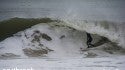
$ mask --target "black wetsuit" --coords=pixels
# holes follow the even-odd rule
[[[85,33],[87,34],[87,43],[86,41],[88,48],[93,47],[93,45],[91,43],[93,39],[92,38],[90,34],[89,33]]]

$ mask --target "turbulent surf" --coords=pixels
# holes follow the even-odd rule
[[[30,28],[23,28],[25,29],[14,34],[13,35],[13,36],[6,39],[0,43],[1,53],[1,58],[18,57],[24,58],[25,57],[30,57],[49,56],[76,56],[81,55],[82,52],[86,50],[87,46],[86,43],[87,39],[86,32],[90,33],[92,36],[93,40],[92,42],[95,46],[95,48],[97,48],[101,46],[102,50],[110,54],[113,53],[115,53],[117,49],[117,53],[120,52],[122,53],[124,49],[124,34],[124,24],[122,23],[116,24],[115,22],[101,21],[95,21],[79,20],[80,21],[63,20],[65,19],[59,20],[60,19],[51,21],[44,23],[42,22]],[[100,55],[101,54],[95,53],[89,53],[92,54],[94,56]],[[110,48],[110,51],[104,50]],[[35,21],[37,20],[32,20],[32,22]],[[31,25],[33,24],[29,24],[29,26]],[[43,19],[46,20],[47,22],[47,19]],[[17,53],[18,50],[18,55]],[[26,19],[24,20],[26,21]],[[11,29],[10,31],[12,31]],[[27,21],[28,22],[30,21]],[[49,55],[50,54],[52,55]]]

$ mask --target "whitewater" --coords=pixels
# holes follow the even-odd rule
[[[85,69],[89,70],[95,68],[95,70],[100,70],[104,69],[117,70],[117,69],[124,70],[125,61],[123,59],[125,56],[124,57],[124,52],[125,52],[123,48],[120,44],[118,44],[120,39],[116,37],[115,38],[115,33],[110,37],[111,31],[110,34],[101,35],[99,31],[90,31],[83,30],[80,27],[76,29],[76,25],[75,27],[70,25],[70,27],[65,23],[61,21],[60,22],[58,21],[59,22],[41,23],[36,25],[23,31],[21,31],[13,35],[13,37],[10,37],[6,39],[0,43],[0,60],[1,58],[0,67],[1,69],[6,68],[12,68],[16,67],[21,68],[28,68],[32,67],[35,70],[56,70],[60,69],[65,70],[77,70]],[[93,38],[94,39],[93,44],[98,42],[99,44],[102,38],[103,40],[103,36],[109,39],[110,41],[107,42],[105,41],[97,47],[93,48],[87,49],[86,41],[87,37],[86,36],[86,32],[92,33],[91,34]],[[107,30],[102,27],[102,30],[106,32],[107,33],[110,31],[108,30]],[[83,22],[85,23],[85,25],[89,23]],[[114,45],[115,42],[117,45]],[[98,25],[96,28],[99,27]],[[100,28],[99,30],[101,30],[101,27]],[[95,27],[94,25],[93,28]]]
[[[38,1],[30,0],[29,1],[23,0],[17,0],[19,1],[11,0],[13,1],[5,0],[6,1],[1,0],[0,5],[0,20],[1,20],[0,24],[3,20],[6,24],[11,22],[8,20],[12,20],[11,23],[14,21],[18,23],[19,22],[24,22],[24,20],[30,20],[28,19],[29,17],[32,22],[36,22],[35,20],[31,20],[33,18],[37,19],[46,18],[51,18],[49,19],[54,20],[56,21],[46,22],[41,22],[17,32],[1,41],[0,44],[0,70],[7,69],[18,68],[23,69],[32,67],[35,70],[124,70],[125,68],[125,59],[124,61],[125,55],[125,29],[124,31],[125,25],[125,17],[124,12],[125,12],[124,8],[125,8],[124,4],[125,2],[122,0],[117,1],[117,0],[112,1],[104,0],[77,0],[79,1],[73,0],[60,0],[62,1],[54,0],[53,1],[47,0],[36,0]],[[93,39],[92,43],[96,46],[92,48],[87,48],[86,42],[87,40],[86,32],[91,34],[91,35]],[[23,18],[17,22],[14,17],[19,18]],[[9,35],[9,31],[8,33],[5,33],[5,35]],[[0,33],[2,37],[2,32]],[[16,26],[13,27],[16,29]],[[2,25],[1,28],[2,30]]]

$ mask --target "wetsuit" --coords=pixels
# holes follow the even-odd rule
[[[90,34],[89,33],[85,33],[87,34],[87,43],[86,41],[88,48],[95,46],[91,44],[92,40],[93,40]]]

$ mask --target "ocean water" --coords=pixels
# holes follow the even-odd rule
[[[1,40],[2,36],[6,36],[3,41],[0,41],[0,69],[3,70],[7,68],[7,69],[18,68],[31,68],[31,67],[35,70],[70,70],[124,70],[125,68],[125,59],[124,61],[125,53],[125,29],[124,31],[125,25],[125,0],[0,0],[0,38]],[[95,43],[100,43],[101,39],[105,38],[108,39],[108,43],[105,42],[97,47],[88,49],[86,43],[86,32],[90,33],[92,35],[94,44]],[[45,54],[45,57],[42,57],[43,53],[41,53],[41,49],[46,49],[48,48],[55,51],[48,52],[48,54]],[[47,36],[51,37],[52,41],[48,41],[44,38],[40,36],[38,36],[42,34],[47,34]],[[39,41],[37,41],[33,42],[34,39],[35,41],[35,36],[39,37]],[[28,19],[31,18],[42,18],[42,20],[40,19]],[[7,38],[9,34],[12,37]],[[53,21],[53,19],[55,20],[56,19],[58,21]],[[33,27],[34,24],[38,24],[34,26]],[[27,49],[27,51],[23,50]],[[13,18],[16,17],[18,18]],[[48,17],[47,19],[45,18]],[[9,19],[12,18],[14,19]],[[1,21],[4,20],[6,21]],[[40,32],[35,32],[38,31]]]

